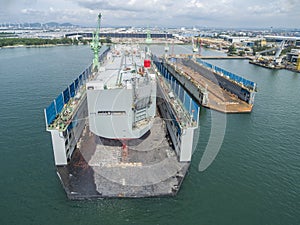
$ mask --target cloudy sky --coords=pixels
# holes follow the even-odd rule
[[[0,23],[44,22],[69,22],[75,24],[89,26],[95,26],[98,12],[102,12],[103,16],[102,25],[107,26],[148,26],[171,27],[191,26],[210,27],[220,27],[233,28],[237,27],[262,28],[276,27],[285,28],[300,28],[300,0],[193,0],[90,0],[0,0]]]

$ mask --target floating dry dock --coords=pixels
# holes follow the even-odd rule
[[[159,61],[151,61],[151,54],[147,46],[144,51],[135,45],[126,45],[104,46],[100,49],[99,35],[101,16],[101,12],[98,16],[98,26],[91,45],[94,55],[93,64],[89,67],[62,92],[58,95],[48,107],[44,109],[46,125],[46,129],[51,135],[54,159],[58,175],[69,199],[80,199],[125,197],[134,198],[140,197],[171,196],[177,193],[186,174],[192,157],[192,153],[197,144],[194,140],[194,136],[197,135],[200,108],[198,103],[191,97],[185,88],[177,82],[176,87],[165,80],[155,65],[159,65]]]
[[[181,83],[198,102],[205,107],[225,113],[248,113],[252,111],[256,89],[256,83],[243,78],[230,72],[199,59],[188,58],[170,58],[162,61],[160,65],[158,66],[161,72],[167,80],[171,79],[171,83],[175,82],[170,77],[171,74],[176,79],[175,83],[177,82]]]
[[[61,92],[45,110],[46,130],[51,133],[52,145],[57,173],[69,199],[115,198],[120,197],[136,198],[140,197],[171,196],[175,195],[178,191],[189,167],[193,151],[197,144],[194,140],[194,136],[197,135],[200,107],[196,100],[192,98],[186,89],[178,83],[176,87],[171,85],[157,69],[150,57],[150,53],[141,51],[137,46],[120,45],[113,47],[104,47],[99,59],[99,70],[93,72],[92,65],[74,80],[65,90]],[[178,87],[184,98],[182,100],[178,94]]]

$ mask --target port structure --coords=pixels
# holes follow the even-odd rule
[[[281,43],[273,48],[262,51],[256,53],[256,57],[255,58],[251,63],[261,65],[265,65],[266,67],[273,68],[281,68],[282,57],[280,57],[280,55],[285,46],[286,40],[282,40]],[[265,57],[262,56],[264,53],[275,52],[274,56],[269,59]]]
[[[221,68],[212,65],[200,59],[184,58],[176,57],[178,58],[165,58],[163,65],[166,71],[172,74],[176,79],[189,93],[192,97],[198,101],[198,103],[207,108],[226,113],[248,113],[252,111],[257,85],[253,82],[231,73]]]

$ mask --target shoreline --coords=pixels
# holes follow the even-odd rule
[[[5,49],[20,48],[45,48],[49,47],[62,46],[72,46],[72,44],[47,44],[43,45],[14,45],[4,46],[0,47],[0,49]]]
[[[45,48],[49,47],[64,46],[75,46],[75,44],[45,44],[41,45],[12,45],[4,46],[0,47],[0,49],[5,49],[22,48]],[[130,43],[127,41],[120,41],[118,42],[113,42],[109,44],[123,44]],[[153,42],[149,45],[162,45],[167,44],[164,42]],[[138,42],[138,44],[148,44],[150,43],[142,42]],[[176,45],[183,45],[186,43],[176,43]],[[86,45],[90,45],[88,44],[77,44],[76,46]],[[106,44],[108,43],[103,43]]]

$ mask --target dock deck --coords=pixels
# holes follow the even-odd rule
[[[226,113],[248,113],[252,111],[252,105],[248,104],[229,92],[223,89],[218,85],[210,80],[206,78],[196,71],[191,68],[186,66],[179,62],[176,64],[176,68],[181,71],[199,85],[207,90],[208,96],[208,100],[207,104],[203,104],[204,107],[218,111]]]
[[[165,124],[162,118],[156,116],[153,126],[149,132],[139,139],[128,140],[127,144],[128,148],[125,155],[120,141],[101,138],[96,136],[90,132],[87,125],[84,130],[83,134],[73,155],[71,162],[66,166],[61,166],[57,167],[57,172],[69,199],[93,199],[97,198],[126,197],[132,198],[141,197],[170,196],[176,195],[189,167],[190,163],[186,162],[178,162],[177,157],[172,147],[168,138]]]

